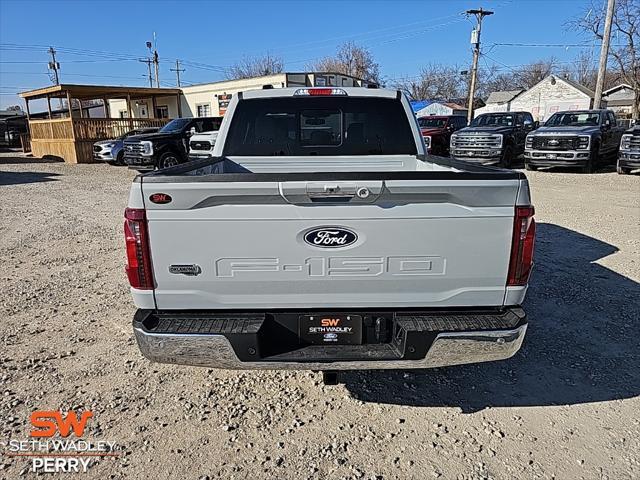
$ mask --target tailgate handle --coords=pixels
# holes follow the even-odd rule
[[[321,187],[317,185],[308,185],[307,192],[308,197],[313,201],[320,198],[328,198],[345,201],[354,197],[365,199],[369,197],[371,193],[368,187],[364,186],[330,184],[326,184]]]
[[[353,182],[319,182],[315,183],[305,182],[288,182],[280,184],[280,191],[282,196],[290,203],[298,204],[311,203],[348,203],[352,201],[356,203],[371,203],[379,197],[383,188],[383,181],[377,181],[375,182],[369,182],[365,184]]]

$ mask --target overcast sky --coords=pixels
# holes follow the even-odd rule
[[[495,64],[506,70],[537,59],[553,56],[560,62],[571,62],[581,50],[593,51],[597,58],[600,46],[565,27],[567,21],[588,11],[590,0],[512,0],[482,1],[427,0],[417,1],[241,1],[98,1],[58,0],[54,1],[0,0],[0,107],[23,103],[14,93],[51,84],[47,68],[49,44],[57,48],[61,82],[67,83],[147,86],[147,66],[137,60],[148,54],[145,44],[156,33],[161,65],[161,86],[175,86],[175,59],[184,59],[183,82],[198,83],[225,79],[224,69],[242,57],[269,53],[284,57],[286,71],[303,71],[312,60],[334,53],[338,45],[346,41],[353,41],[370,48],[388,81],[404,76],[415,76],[422,65],[431,62],[455,64],[466,70],[471,60],[469,37],[475,21],[462,14],[466,9],[482,7],[496,12],[483,22],[483,66]]]

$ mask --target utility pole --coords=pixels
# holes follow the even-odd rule
[[[156,87],[160,89],[159,72],[159,58],[156,46],[157,46],[156,37],[155,31],[153,35],[154,39],[154,43],[147,41],[146,45],[149,50],[151,57],[150,61],[154,64],[155,70],[155,75]]]
[[[179,88],[181,87],[180,78],[180,72],[184,72],[186,70],[184,69],[180,69],[179,61],[180,60],[176,59],[176,68],[174,69],[170,69],[170,71],[175,71],[177,76],[177,87]]]
[[[51,60],[48,64],[49,69],[53,70],[54,74],[55,84],[59,86],[59,76],[58,71],[60,67],[60,64],[56,61],[56,57],[55,56],[56,52],[54,48],[50,47],[48,51],[48,52],[51,56]]]
[[[140,59],[137,61],[144,63],[146,63],[148,67],[148,78],[150,86],[151,87],[153,87],[152,71],[151,68],[152,60],[148,58],[144,59]]]
[[[602,94],[606,72],[607,60],[609,51],[610,37],[615,4],[615,0],[608,0],[607,10],[605,22],[601,49],[599,63],[593,109],[599,109],[601,104]]]
[[[155,68],[155,73],[156,87],[160,89],[159,72],[159,58],[157,50],[157,43],[156,34],[154,31],[153,35],[154,43],[153,60]]]
[[[472,32],[471,43],[474,44],[473,57],[470,85],[469,89],[468,108],[467,120],[469,124],[473,118],[473,106],[476,84],[478,63],[480,52],[480,40],[482,20],[486,16],[492,15],[495,12],[484,10],[481,8],[477,10],[466,10],[467,15],[475,15],[477,20],[477,27]]]

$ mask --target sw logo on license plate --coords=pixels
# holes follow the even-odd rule
[[[300,338],[303,342],[313,344],[358,344],[362,343],[362,315],[343,315],[329,314],[327,315],[304,315],[299,318],[299,332]]]

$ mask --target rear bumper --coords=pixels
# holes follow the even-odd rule
[[[526,315],[520,307],[501,311],[407,312],[376,312],[372,316],[385,315],[389,318],[388,338],[380,343],[375,342],[358,345],[307,345],[287,343],[286,316],[297,318],[298,312],[263,314],[227,314],[199,312],[172,313],[138,310],[132,326],[142,355],[154,362],[231,369],[302,369],[325,370],[390,369],[430,368],[507,359],[518,351],[523,341],[527,327]],[[279,316],[285,320],[280,324]]]

